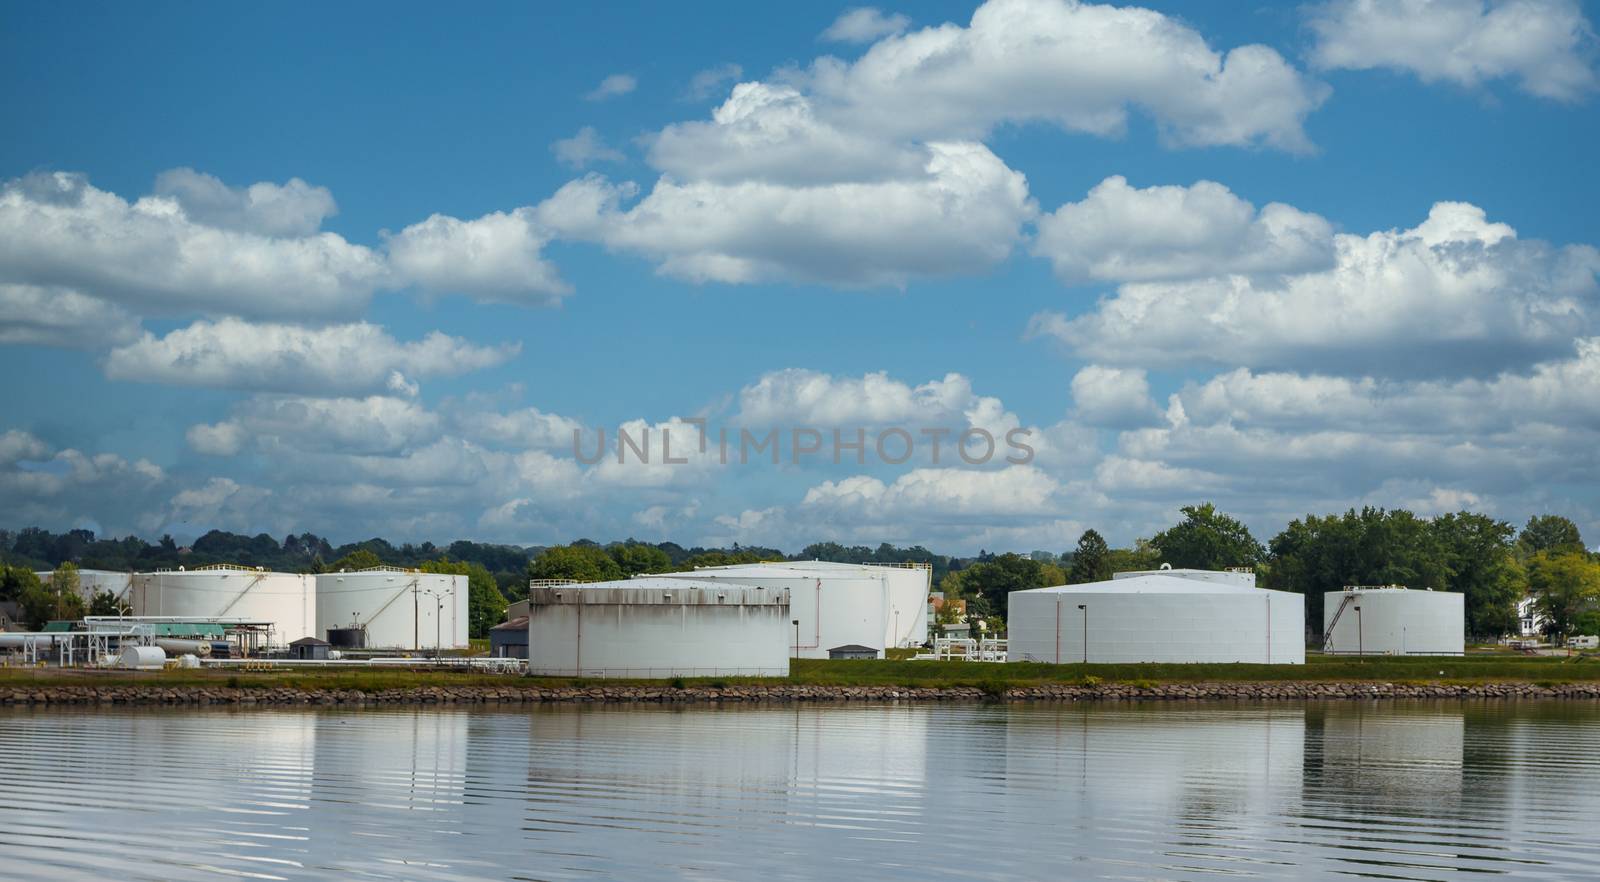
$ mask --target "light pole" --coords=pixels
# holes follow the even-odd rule
[[[794,656],[798,661],[800,650],[800,619],[793,619],[792,623],[795,629],[795,652]]]
[[[1352,608],[1357,615],[1358,621],[1358,655],[1364,657],[1364,630],[1362,626],[1362,620],[1361,613],[1362,609],[1360,605],[1357,605]]]
[[[440,657],[442,646],[442,613],[446,592],[440,592],[431,589],[421,592],[429,595],[435,599],[436,607],[436,630],[435,659],[437,664]],[[448,593],[453,595],[453,589]]]
[[[1087,641],[1087,604],[1078,604],[1078,608],[1082,613],[1082,638],[1083,664],[1088,664]]]

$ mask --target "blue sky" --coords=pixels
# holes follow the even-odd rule
[[[421,4],[0,6],[0,91],[11,123],[0,147],[0,369],[6,370],[0,472],[13,523],[187,536],[209,529],[549,543],[581,536],[800,545],[816,540],[917,542],[947,550],[1065,548],[1089,525],[1124,543],[1172,521],[1179,505],[1211,498],[1268,536],[1294,516],[1363,504],[1486,511],[1513,521],[1557,511],[1600,535],[1597,289],[1595,44],[1592,7],[1568,2],[1097,7],[1050,0],[892,7],[601,6],[483,5],[458,18]],[[1032,463],[903,462],[591,467],[572,458],[571,432],[640,424],[659,430],[696,415],[716,426],[754,429],[1023,431],[1040,442]]]

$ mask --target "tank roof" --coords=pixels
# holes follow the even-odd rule
[[[774,589],[723,582],[676,578],[644,577],[631,579],[586,583],[530,589],[529,601],[532,606],[559,604],[705,604],[746,605],[789,604],[787,589]]]
[[[1030,589],[1013,593],[1111,594],[1258,594],[1267,590],[1251,585],[1225,581],[1206,581],[1179,575],[1169,575],[1167,570],[1152,574],[1130,574],[1105,581]]]

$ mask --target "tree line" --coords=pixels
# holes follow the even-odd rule
[[[35,570],[52,570],[67,562],[83,568],[127,571],[228,562],[289,572],[314,573],[390,565],[464,574],[469,578],[473,636],[483,636],[501,618],[508,602],[525,598],[529,579],[607,580],[705,566],[787,560],[929,565],[936,587],[995,629],[1002,629],[1007,594],[1015,590],[1104,580],[1119,571],[1153,569],[1164,563],[1179,568],[1253,567],[1262,586],[1306,594],[1306,628],[1320,632],[1322,594],[1349,585],[1393,584],[1463,593],[1469,636],[1488,639],[1516,631],[1516,601],[1531,594],[1554,636],[1600,632],[1600,560],[1587,552],[1575,523],[1557,515],[1532,516],[1520,532],[1508,522],[1465,511],[1427,518],[1399,509],[1367,508],[1294,520],[1264,545],[1240,521],[1207,503],[1184,507],[1179,522],[1125,548],[1112,548],[1093,528],[1085,531],[1073,549],[964,556],[939,555],[921,546],[812,544],[793,555],[768,547],[705,548],[628,540],[603,544],[585,538],[558,546],[518,546],[458,540],[442,547],[429,542],[395,545],[379,537],[337,546],[311,533],[291,534],[282,539],[211,531],[182,548],[168,535],[151,544],[135,536],[101,539],[85,529],[56,534],[35,527],[0,533],[0,600],[19,600]],[[61,592],[35,592],[34,611],[47,609]]]

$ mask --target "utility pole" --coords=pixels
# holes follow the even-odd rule
[[[1078,608],[1082,613],[1083,620],[1082,625],[1083,629],[1082,634],[1083,664],[1088,664],[1087,639],[1087,604],[1078,604]]]

